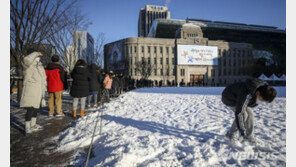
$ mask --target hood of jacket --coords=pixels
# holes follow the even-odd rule
[[[268,84],[267,82],[256,78],[251,78],[253,79],[247,79],[246,82],[246,86],[248,90],[251,94],[255,94],[255,92],[257,89],[258,88],[261,86],[268,85]]]
[[[89,72],[92,73],[96,73],[99,68],[98,67],[96,64],[92,63],[89,67]]]
[[[23,64],[24,70],[28,68],[32,65],[36,65],[40,60],[40,53],[38,52],[34,52],[24,57],[22,64]]]
[[[84,66],[77,66],[74,68],[74,72],[78,74],[82,74],[85,73],[86,67]]]

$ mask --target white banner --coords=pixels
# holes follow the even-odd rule
[[[191,45],[178,45],[177,48],[177,64],[180,65],[218,65],[218,47],[216,46],[209,46]]]

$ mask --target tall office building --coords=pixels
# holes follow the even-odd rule
[[[84,59],[87,63],[88,64],[92,63],[94,58],[94,40],[92,36],[86,31],[74,31],[73,34],[73,44],[75,55],[77,56],[77,60],[80,59]]]
[[[144,10],[142,7],[139,14],[138,25],[138,37],[147,37],[148,34],[151,26],[154,19],[161,18],[166,19],[170,19],[170,13],[168,10],[167,6],[166,6],[146,5]]]

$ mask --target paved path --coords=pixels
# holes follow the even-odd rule
[[[39,110],[37,117],[37,123],[43,126],[44,128],[42,131],[36,132],[29,135],[25,135],[24,127],[25,128],[24,121],[26,110],[17,106],[19,105],[15,102],[16,94],[12,94],[10,104],[10,166],[19,166],[23,167],[28,166],[67,166],[67,162],[71,161],[71,157],[74,152],[62,153],[64,154],[53,152],[56,144],[57,143],[50,139],[59,135],[59,133],[70,126],[75,120],[71,116],[72,102],[72,98],[68,95],[63,95],[63,104],[62,109],[66,115],[65,117],[61,118],[52,117],[48,117],[48,107]],[[57,136],[56,142],[58,140]]]

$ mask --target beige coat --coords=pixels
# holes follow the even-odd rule
[[[20,107],[29,107],[38,108],[40,107],[41,99],[44,97],[46,89],[46,76],[45,72],[44,67],[43,67],[39,57],[40,53],[38,52],[33,52],[24,58],[23,63],[24,75],[23,88],[22,95],[20,103]]]

